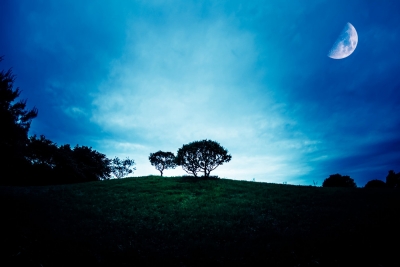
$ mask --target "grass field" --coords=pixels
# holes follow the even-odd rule
[[[204,266],[208,264],[228,266],[254,265],[271,266],[400,266],[399,252],[400,222],[400,193],[397,189],[331,188],[311,187],[228,180],[203,180],[186,177],[163,178],[154,176],[68,185],[31,187],[0,187],[1,227],[1,239],[0,266],[124,266],[164,264],[168,263],[174,266]]]

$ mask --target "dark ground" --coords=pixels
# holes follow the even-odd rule
[[[220,180],[194,180],[190,178],[172,178],[145,177],[70,185],[33,187],[0,187],[1,228],[0,253],[0,266],[132,266],[169,263],[175,266],[202,266],[214,264],[229,266],[399,266],[400,192],[394,188],[368,189],[325,188]]]

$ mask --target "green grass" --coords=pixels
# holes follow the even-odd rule
[[[215,180],[203,180],[185,177],[162,178],[155,176],[143,177],[68,185],[32,187],[0,187],[0,203],[2,214],[0,266],[72,266],[76,265],[97,266],[126,266],[170,263],[174,266],[203,266],[207,264],[214,264],[234,266],[261,263],[265,266],[399,266],[397,244],[399,239],[400,213],[400,191],[393,189],[369,190],[365,189],[327,188],[237,181],[225,179]]]

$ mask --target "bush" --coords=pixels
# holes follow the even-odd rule
[[[365,184],[365,188],[379,188],[386,187],[386,183],[384,181],[376,179],[368,181],[366,185]]]
[[[346,187],[355,188],[357,187],[356,184],[353,179],[348,176],[343,176],[339,174],[335,174],[331,175],[327,178],[324,181],[322,185],[324,187]]]

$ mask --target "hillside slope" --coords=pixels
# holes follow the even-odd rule
[[[129,266],[136,264],[170,263],[176,266],[203,266],[209,263],[236,266],[252,264],[260,261],[271,266],[399,266],[395,244],[399,241],[400,205],[400,191],[393,189],[381,189],[377,190],[311,187],[226,180],[200,180],[186,177],[182,178],[139,177],[134,178],[68,185],[35,187],[0,187],[0,202],[3,224],[0,244],[3,248],[0,253],[2,266],[69,266],[84,263],[91,266]]]

